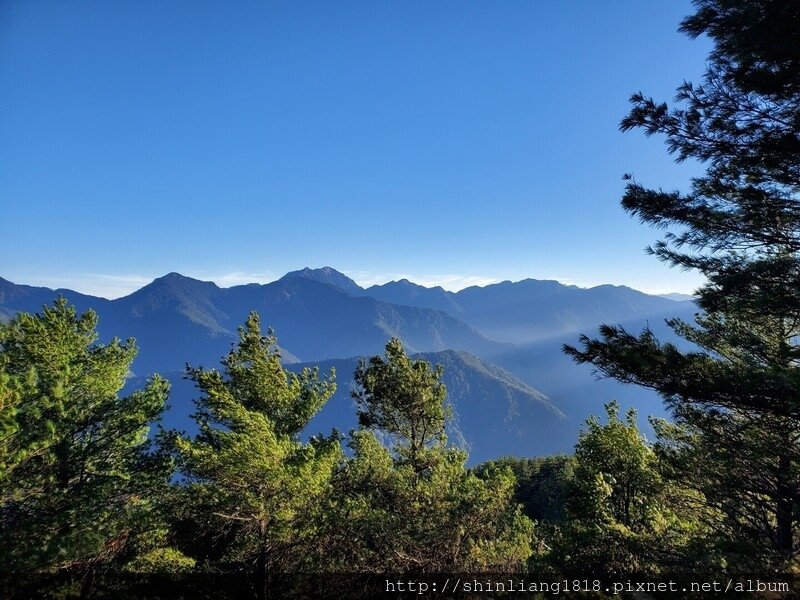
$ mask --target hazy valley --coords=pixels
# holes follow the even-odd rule
[[[560,351],[562,343],[574,343],[580,333],[593,333],[600,323],[622,323],[634,332],[647,325],[663,336],[670,333],[663,320],[672,317],[690,318],[696,310],[694,303],[650,295],[625,287],[605,285],[588,289],[531,279],[469,288],[453,293],[439,287],[428,288],[403,280],[365,289],[337,270],[328,267],[291,272],[273,283],[243,285],[226,288],[171,272],[129,295],[113,300],[84,295],[71,290],[25,286],[0,279],[0,313],[5,319],[19,311],[36,312],[62,294],[81,311],[92,307],[100,316],[99,329],[104,342],[114,337],[134,337],[140,349],[129,386],[132,390],[151,374],[160,372],[173,383],[166,425],[190,430],[195,389],[182,378],[185,365],[215,367],[236,341],[236,330],[251,310],[257,310],[277,335],[284,361],[291,369],[318,365],[323,373],[336,368],[337,393],[309,425],[305,434],[328,433],[333,427],[345,433],[356,426],[355,411],[350,395],[353,373],[360,357],[381,353],[388,339],[398,336],[410,351],[444,367],[448,396],[456,417],[449,429],[451,439],[469,449],[471,464],[506,455],[539,455],[571,451],[587,415],[601,413],[603,403],[613,399],[638,409],[642,417],[665,414],[656,394],[611,380],[597,380],[589,367],[576,365]]]

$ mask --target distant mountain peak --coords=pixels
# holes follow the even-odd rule
[[[173,271],[162,276],[158,277],[153,280],[154,282],[159,281],[169,282],[170,281],[183,281],[188,280],[197,281],[192,278],[185,276],[180,273]]]
[[[345,276],[341,272],[329,266],[318,268],[313,269],[309,267],[306,267],[300,270],[294,272],[290,272],[289,275],[294,274],[305,276],[311,276],[320,274],[326,276]]]
[[[679,302],[688,301],[692,301],[696,299],[693,295],[680,293],[667,293],[665,294],[659,294],[660,297]]]
[[[176,272],[172,272],[155,279],[150,283],[122,298],[120,300],[138,303],[144,299],[147,304],[160,304],[168,299],[175,301],[187,306],[192,305],[197,306],[203,303],[211,303],[211,297],[221,290],[214,282],[195,279]]]
[[[374,287],[382,287],[401,286],[415,290],[423,290],[429,292],[434,292],[442,294],[449,294],[441,285],[432,286],[428,287],[410,280],[407,278],[402,279],[388,282],[380,286],[371,286]]]
[[[640,290],[635,290],[629,286],[612,284],[602,284],[591,287],[586,289],[593,290],[611,289],[622,290],[627,290],[634,291],[638,292]],[[643,291],[638,293],[644,293]]]
[[[309,267],[287,273],[281,279],[300,277],[310,279],[336,287],[350,294],[360,294],[363,290],[356,282],[337,270],[326,265],[325,267],[313,269]]]
[[[131,295],[136,294],[140,291],[149,289],[160,288],[183,289],[187,290],[198,289],[219,289],[216,283],[209,281],[205,281],[186,276],[177,272],[172,272],[157,278],[136,292]]]
[[[366,289],[387,288],[408,288],[430,290],[437,288],[429,288],[416,283],[406,278],[401,278],[403,279],[389,281],[382,284],[376,284]]]
[[[406,288],[416,290],[430,290],[436,288],[428,288],[412,281],[406,278],[401,278],[403,279],[389,281],[383,284],[371,286],[374,288],[382,287],[389,288]]]

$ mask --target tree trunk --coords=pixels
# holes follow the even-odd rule
[[[259,534],[260,544],[256,564],[256,594],[257,600],[265,600],[267,597],[267,573],[266,564],[267,560],[266,535],[266,523],[262,520],[259,524]]]
[[[777,484],[776,489],[777,493],[776,514],[776,545],[782,563],[792,558],[793,544],[793,498],[789,484],[791,461],[789,455],[781,454],[778,460]]]
[[[94,561],[91,561],[87,570],[82,578],[80,594],[80,599],[88,598],[90,597],[94,581],[95,572]]]

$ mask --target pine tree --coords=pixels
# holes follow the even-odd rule
[[[685,568],[680,559],[685,555],[694,538],[708,533],[694,511],[691,492],[676,482],[668,486],[662,475],[662,466],[657,455],[638,429],[636,412],[631,408],[622,420],[619,416],[619,404],[612,402],[605,405],[607,420],[604,424],[595,416],[589,418],[575,448],[575,471],[568,487],[566,504],[567,518],[548,536],[548,548],[541,562],[565,574],[578,576],[587,572],[611,577],[650,574]]]
[[[531,553],[532,523],[512,500],[516,481],[509,467],[487,468],[481,478],[466,468],[466,453],[447,444],[445,428],[451,410],[445,404],[446,390],[441,381],[442,369],[408,357],[399,340],[393,339],[386,345],[386,358],[376,356],[358,366],[355,376],[359,388],[354,392],[362,428],[351,436],[352,458],[338,471],[328,530],[332,569],[371,572],[452,572],[460,570],[519,570]],[[391,443],[389,449],[381,443],[378,436]]]
[[[662,420],[655,423],[658,438],[655,449],[664,468],[664,476],[668,484],[693,488],[698,494],[688,499],[688,505],[703,518],[708,533],[695,545],[694,558],[699,565],[723,566],[742,571],[762,570],[765,566],[789,568],[793,566],[785,561],[792,556],[783,554],[777,549],[784,543],[777,539],[779,531],[793,531],[796,491],[785,489],[800,480],[796,424],[787,419],[748,411],[714,412],[698,411],[693,415],[680,418],[677,424]],[[791,520],[785,529],[780,525],[784,519]]]
[[[772,504],[759,533],[728,521],[726,530],[746,531],[758,547],[770,547],[768,564],[783,565],[796,554],[797,514],[800,489],[796,465],[800,395],[799,345],[800,303],[797,292],[800,281],[800,201],[800,4],[773,0],[698,0],[696,13],[682,21],[681,30],[693,37],[706,33],[714,43],[702,85],[683,84],[678,90],[676,109],[636,93],[632,109],[620,128],[644,130],[647,135],[662,134],[678,160],[695,159],[707,164],[706,175],[694,179],[688,194],[646,188],[629,177],[622,207],[648,224],[671,229],[650,251],[668,264],[701,272],[708,281],[696,293],[703,313],[693,325],[676,320],[668,321],[677,333],[694,344],[694,351],[681,351],[673,344],[659,342],[649,330],[634,336],[620,327],[602,326],[600,339],[581,338],[582,349],[565,348],[577,361],[592,363],[600,373],[659,391],[676,418],[692,432],[679,444],[686,450],[687,439],[699,445],[727,444],[724,452],[739,456],[755,478],[770,473],[769,486],[753,500]],[[724,502],[719,495],[713,502],[728,505],[727,515],[745,511],[746,481],[740,480],[730,489]]]
[[[342,457],[337,436],[313,438],[310,443],[300,443],[299,434],[335,390],[334,373],[327,379],[319,379],[317,370],[305,369],[297,375],[282,368],[276,338],[270,333],[262,337],[259,315],[253,311],[239,331],[239,343],[222,361],[223,371],[188,368],[187,373],[202,393],[194,417],[200,431],[194,439],[180,436],[174,439],[181,471],[186,478],[185,497],[187,514],[196,521],[198,532],[211,542],[212,548],[197,559],[214,558],[220,569],[227,564],[253,566],[259,597],[265,594],[271,573],[310,568],[304,562],[314,541],[313,510],[330,485],[331,473]]]
[[[517,482],[514,499],[522,505],[526,515],[537,523],[537,532],[541,534],[543,528],[563,522],[566,518],[565,510],[567,493],[571,486],[574,476],[575,458],[571,455],[556,455],[528,458],[504,457],[487,462],[477,467],[476,471],[479,475],[488,469],[508,466],[515,475]]]
[[[430,466],[428,462],[436,457],[427,451],[432,448],[442,448],[446,443],[445,424],[452,411],[445,403],[446,388],[440,380],[444,370],[440,365],[432,369],[429,363],[408,357],[399,339],[394,338],[386,345],[386,359],[376,355],[367,362],[360,364],[355,373],[354,381],[361,388],[352,394],[357,403],[359,423],[364,429],[375,429],[385,432],[398,442],[395,447],[398,465],[408,465],[417,479]]]
[[[631,409],[626,413],[624,421],[619,419],[619,406],[616,402],[606,403],[607,422],[604,426],[597,417],[590,417],[587,423],[587,429],[581,432],[575,451],[576,464],[574,482],[574,491],[568,504],[571,514],[601,520],[612,520],[628,528],[634,529],[647,523],[653,516],[649,513],[653,508],[650,498],[657,496],[662,485],[655,455],[638,429],[636,411]],[[602,489],[604,493],[597,495],[597,489]]]
[[[12,470],[21,462],[20,450],[15,442],[19,426],[17,419],[17,414],[20,400],[20,396],[15,379],[0,369],[0,507],[13,497],[13,489],[11,485]]]
[[[97,344],[97,315],[90,310],[79,317],[62,297],[52,306],[46,306],[41,314],[18,314],[9,322],[0,324],[0,460],[3,464],[0,479],[0,568],[5,571],[80,569],[106,564],[124,554],[133,536],[145,534],[151,521],[153,496],[167,484],[171,466],[157,453],[152,453],[148,436],[149,426],[161,416],[168,393],[167,381],[153,377],[145,389],[124,397],[119,396],[137,351],[133,341]]]

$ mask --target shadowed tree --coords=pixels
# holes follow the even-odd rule
[[[732,526],[769,550],[768,564],[783,565],[796,554],[798,486],[796,462],[800,400],[799,340],[800,313],[800,94],[800,3],[769,0],[697,0],[695,14],[682,21],[681,30],[690,36],[708,35],[714,44],[701,85],[682,84],[673,108],[639,94],[632,96],[633,108],[620,127],[666,136],[668,149],[680,160],[695,159],[706,164],[706,174],[693,180],[688,194],[644,187],[626,175],[629,182],[621,205],[647,224],[669,230],[650,251],[670,265],[699,271],[708,281],[697,291],[698,305],[705,312],[691,324],[676,320],[668,321],[676,333],[693,344],[693,351],[681,351],[673,344],[659,342],[648,329],[636,336],[619,327],[602,326],[599,339],[581,338],[581,350],[567,345],[564,350],[580,362],[592,363],[601,374],[657,390],[698,444],[730,444],[727,449],[748,448],[742,464],[755,475],[769,474],[770,483],[756,501],[773,505],[758,531]],[[745,498],[746,481],[737,483],[725,501],[731,507]],[[747,512],[746,503],[727,515]]]

